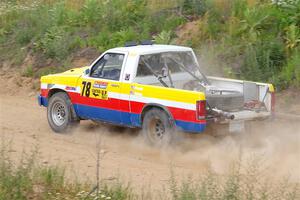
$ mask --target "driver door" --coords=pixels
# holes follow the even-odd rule
[[[81,101],[77,108],[79,116],[83,118],[90,119],[112,123],[117,124],[122,124],[120,109],[120,94],[121,84],[120,79],[122,70],[124,63],[125,58],[125,54],[121,53],[106,53],[92,66],[90,74],[83,77],[80,81],[80,97]]]

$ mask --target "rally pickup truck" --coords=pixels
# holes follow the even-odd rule
[[[49,124],[53,131],[60,133],[68,131],[70,127],[79,123],[79,121],[89,119],[95,121],[111,123],[117,125],[135,128],[141,128],[145,139],[151,144],[159,144],[172,141],[172,135],[178,130],[182,132],[201,133],[206,130],[207,125],[228,124],[238,128],[237,124],[242,124],[246,121],[260,119],[266,119],[272,116],[274,109],[274,88],[272,84],[205,76],[202,72],[192,48],[169,45],[133,44],[108,50],[95,60],[90,66],[68,70],[62,73],[49,75],[41,77],[41,92],[38,98],[38,104],[47,107],[47,116]]]

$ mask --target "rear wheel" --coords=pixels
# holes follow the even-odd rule
[[[174,129],[170,119],[167,113],[162,110],[157,108],[150,109],[152,110],[147,111],[143,119],[143,135],[146,141],[147,142],[151,145],[157,146],[160,147],[165,146],[171,143],[172,139],[172,132]]]
[[[63,92],[59,92],[54,94],[54,95],[50,97],[49,102],[47,109],[47,116],[49,124],[53,131],[60,133],[65,132],[70,128],[79,123],[79,120],[75,119],[75,113],[73,109],[73,106],[67,94]]]

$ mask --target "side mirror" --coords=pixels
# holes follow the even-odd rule
[[[87,68],[84,72],[84,75],[89,75],[90,71],[89,67],[88,70]]]

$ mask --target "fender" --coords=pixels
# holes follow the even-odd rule
[[[74,106],[70,97],[68,91],[65,90],[58,87],[54,87],[50,89],[48,93],[47,100],[47,105],[48,103],[48,102],[51,96],[58,92],[62,92],[66,93],[69,98],[69,100],[71,103],[72,104],[71,109],[72,119],[75,120],[79,120],[79,118],[75,110]]]
[[[171,113],[166,106],[160,104],[154,103],[147,103],[149,104],[145,104],[142,110],[140,117],[140,123],[142,126],[143,120],[143,118],[146,112],[152,108],[156,107],[157,108],[161,109],[166,112],[169,117],[169,119],[173,126],[174,124],[175,126],[175,122],[173,117]]]

